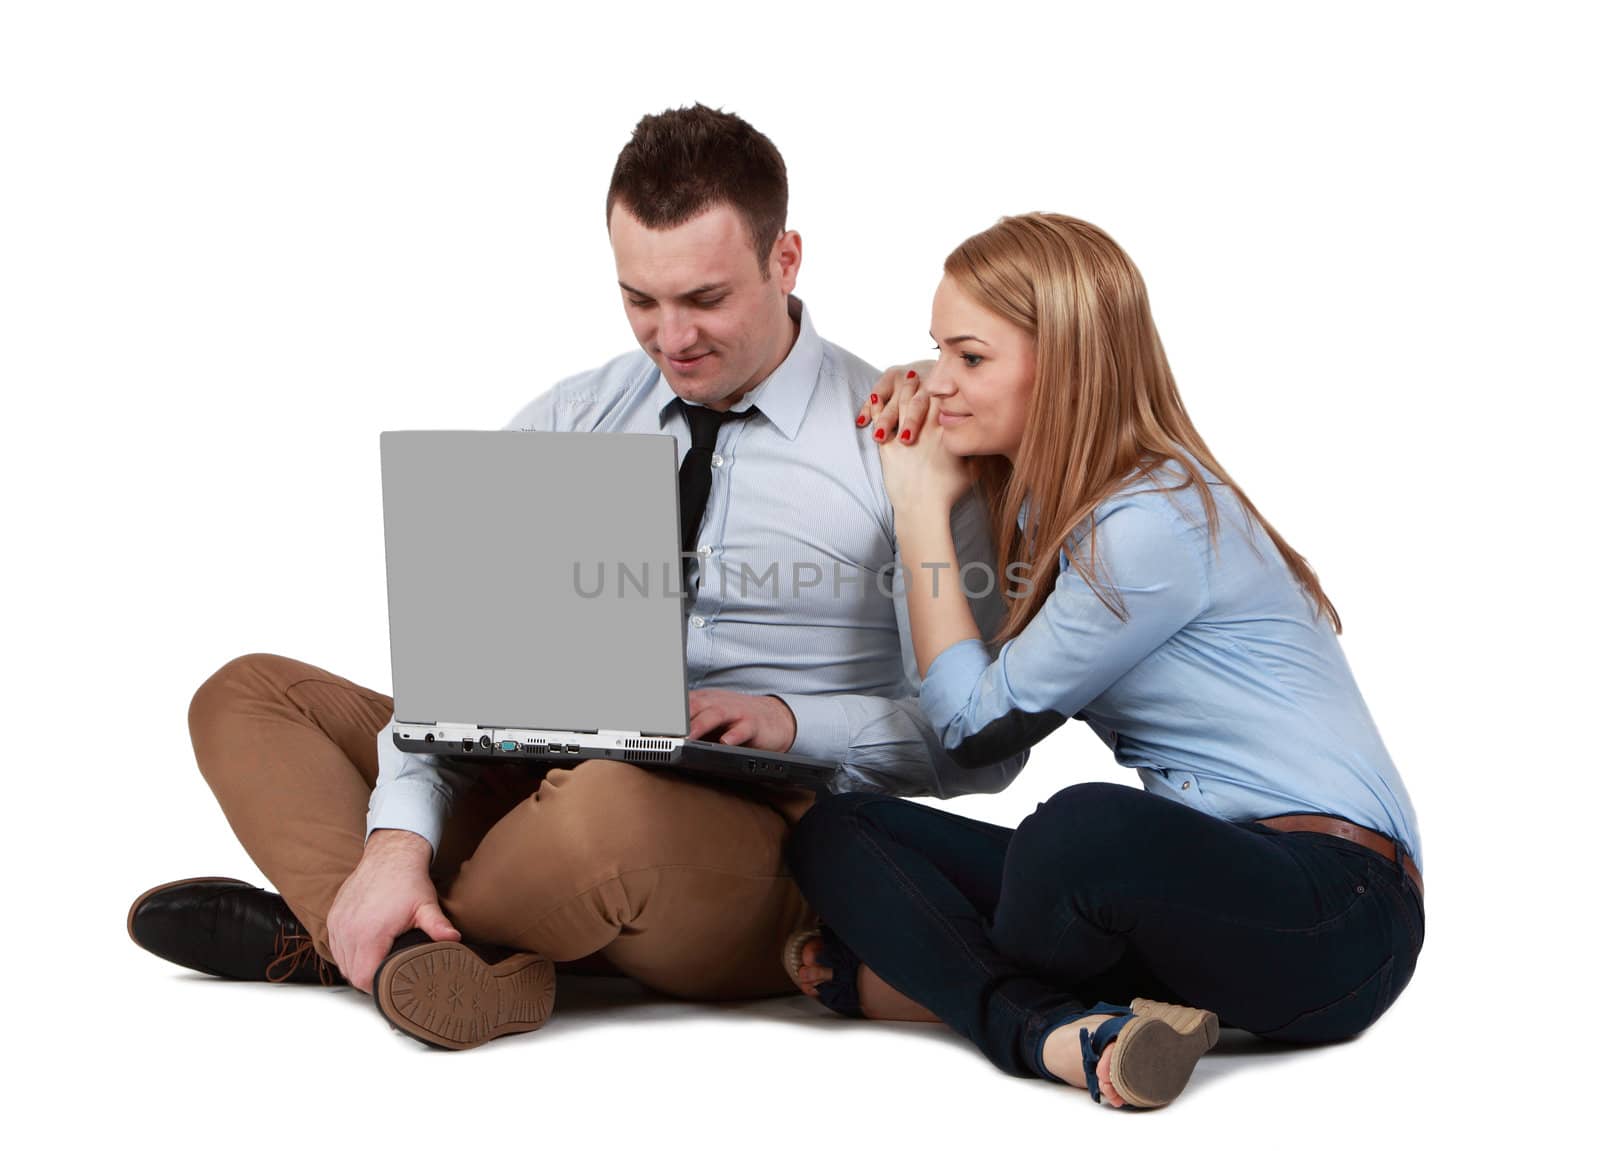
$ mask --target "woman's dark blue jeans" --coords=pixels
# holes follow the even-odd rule
[[[1182,1003],[1216,1011],[1224,1024],[1276,1039],[1317,1043],[1356,1035],[1386,1010],[1410,980],[1425,932],[1421,895],[1396,862],[1332,836],[1227,822],[1140,789],[1099,783],[1068,788],[1041,805],[1014,832],[904,800],[852,793],[822,799],[795,828],[789,849],[792,868],[811,905],[865,966],[973,1041],[997,1066],[1013,1074],[1048,1077],[1038,1058],[1045,1034],[1098,1001],[1127,1004],[1135,996]]]

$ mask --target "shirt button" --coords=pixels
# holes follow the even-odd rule
[[[723,466],[724,462],[724,457],[719,453],[714,453],[711,459],[711,466],[714,468],[719,468]]]
[[[1182,790],[1186,790],[1190,789],[1192,781],[1186,780],[1181,784]]]
[[[710,557],[713,551],[712,547],[708,545],[702,545],[697,550],[697,554],[702,557]]]
[[[698,615],[694,615],[690,617],[691,626],[697,628],[703,628],[707,621],[702,617]]]

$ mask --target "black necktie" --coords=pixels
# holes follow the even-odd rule
[[[686,553],[694,551],[711,486],[711,464],[720,427],[725,421],[747,418],[758,410],[754,404],[739,412],[724,412],[686,403],[681,398],[676,402],[690,424],[691,446],[681,461],[679,473],[679,497],[682,551]],[[687,590],[691,560],[684,558],[684,586]]]

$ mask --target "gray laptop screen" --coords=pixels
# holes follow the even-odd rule
[[[675,444],[671,435],[497,431],[399,431],[380,435],[392,668],[397,722],[582,730],[607,729],[682,736],[687,730]]]

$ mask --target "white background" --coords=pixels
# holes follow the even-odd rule
[[[73,1133],[185,1146],[467,1141],[516,1146],[854,1147],[1209,1142],[1318,1146],[1465,1134],[1571,1139],[1593,1027],[1587,801],[1593,780],[1590,448],[1594,433],[1594,40],[1576,5],[839,5],[591,4],[558,13],[515,4],[57,3],[0,7],[0,382],[4,383],[5,709],[10,767],[4,845],[9,1134],[57,1141]],[[191,874],[257,876],[194,768],[184,716],[193,688],[235,654],[276,650],[389,690],[377,441],[381,428],[495,427],[549,383],[630,348],[602,220],[611,163],[640,115],[697,100],[744,114],[783,150],[804,257],[799,286],[825,336],[880,364],[921,354],[937,269],[949,248],[1006,212],[1060,210],[1102,224],[1140,264],[1187,404],[1219,458],[1320,574],[1346,621],[1345,649],[1419,811],[1428,869],[1429,936],[1414,983],[1392,1012],[1358,1042],[1287,1053],[1231,1037],[1167,1112],[1119,1116],[1062,1087],[1006,1078],[964,1044],[927,1028],[839,1023],[797,998],[735,1009],[675,1005],[597,981],[570,981],[546,1030],[461,1055],[438,1056],[389,1031],[356,992],[216,984],[138,952],[122,931],[128,901],[150,884]],[[1074,724],[1048,739],[1010,793],[959,802],[959,811],[1009,824],[1070,781],[1121,777],[1098,742]]]

